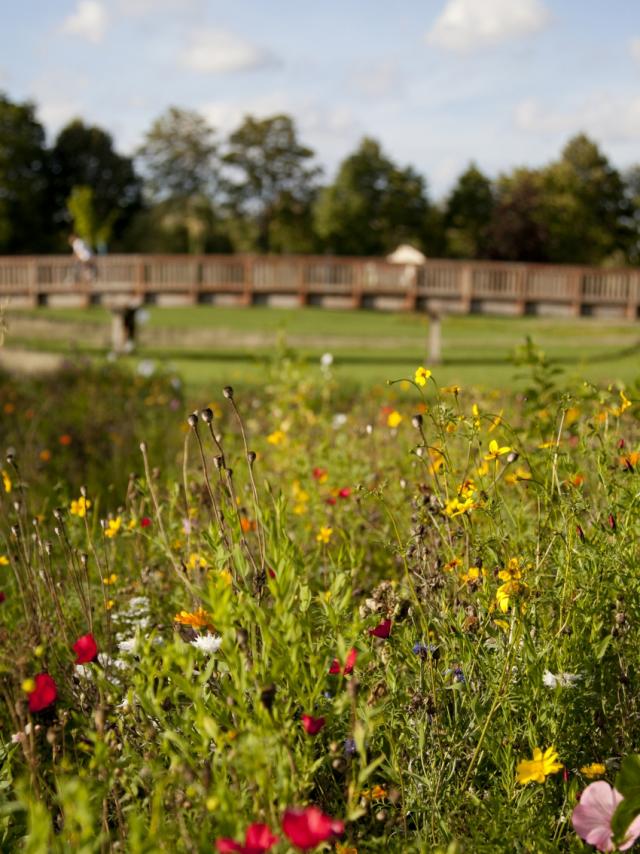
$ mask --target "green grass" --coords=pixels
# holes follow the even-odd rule
[[[410,373],[418,363],[427,361],[428,320],[424,315],[365,311],[344,311],[313,309],[285,309],[256,307],[248,309],[199,306],[182,308],[149,308],[149,321],[140,328],[143,343],[137,356],[175,365],[190,387],[240,380],[253,384],[262,382],[265,361],[277,347],[291,347],[301,359],[314,362],[327,350],[333,353],[337,378],[362,386]],[[490,386],[514,383],[513,352],[530,337],[551,361],[558,362],[571,378],[582,377],[596,382],[631,381],[638,375],[637,358],[640,330],[634,323],[587,319],[502,318],[485,316],[445,317],[442,330],[444,363],[438,373],[443,383]],[[55,352],[88,352],[103,356],[107,351],[110,315],[106,309],[44,309],[11,313],[8,345]],[[23,333],[30,319],[51,320],[52,334],[61,322],[77,325],[72,338],[57,341]],[[11,336],[11,317],[20,322],[20,331]],[[155,332],[164,337],[162,345],[154,341]]]

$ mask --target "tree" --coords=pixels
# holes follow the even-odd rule
[[[115,209],[107,219],[100,220],[97,214],[93,188],[86,186],[78,186],[73,188],[67,203],[67,208],[72,220],[74,232],[91,246],[106,247],[110,240],[117,212]]]
[[[49,168],[44,129],[36,118],[34,106],[29,103],[17,104],[0,94],[0,253],[24,253],[50,250],[52,246],[52,226],[49,215],[51,208],[49,192]]]
[[[501,177],[497,185],[496,202],[489,225],[487,236],[488,257],[500,260],[542,262],[549,260],[548,254],[549,234],[544,222],[542,183],[540,174],[533,170],[517,169],[511,175]]]
[[[365,137],[356,151],[341,163],[335,181],[320,193],[315,212],[316,228],[328,251],[339,254],[362,255],[375,255],[386,254],[403,242],[412,242],[425,249],[426,232],[429,209],[424,179],[410,167],[402,168],[395,165],[383,152],[378,142]]]
[[[549,258],[555,262],[598,264],[615,258],[622,259],[628,249],[631,237],[629,222],[630,209],[622,177],[594,142],[582,133],[567,142],[559,160],[542,171],[542,191],[544,198],[544,217],[549,236]]]
[[[213,199],[217,190],[219,166],[214,130],[198,112],[171,107],[153,123],[137,153],[138,163],[144,179],[145,196],[153,203],[171,200],[187,199],[197,196]]]
[[[61,131],[55,141],[51,154],[56,202],[56,217],[62,227],[68,228],[69,218],[67,202],[74,187],[83,186],[91,188],[93,195],[94,216],[99,224],[114,222],[114,236],[121,235],[134,212],[139,209],[141,201],[141,188],[140,181],[134,170],[132,159],[119,154],[114,150],[111,136],[100,128],[86,126],[81,120],[74,120]]]
[[[145,198],[151,203],[151,209],[138,218],[132,231],[138,234],[143,246],[151,246],[150,251],[199,252],[228,250],[230,244],[221,227],[217,213],[216,196],[219,185],[220,164],[214,130],[199,113],[171,106],[164,114],[153,123],[137,153],[138,163],[144,179]],[[152,229],[153,234],[144,234],[145,227]]]
[[[490,181],[472,162],[465,172],[461,175],[447,200],[444,218],[445,222],[448,256],[470,259],[487,257],[487,235],[495,203],[493,187]]]
[[[313,242],[310,212],[316,189],[316,180],[320,170],[308,164],[314,155],[313,151],[299,142],[293,120],[288,115],[278,115],[261,120],[248,115],[239,127],[229,137],[227,151],[223,159],[230,173],[225,185],[235,244],[240,248],[264,252],[275,251],[303,251]]]

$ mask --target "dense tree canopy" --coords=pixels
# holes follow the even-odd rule
[[[30,104],[14,104],[0,94],[0,253],[25,253],[50,249],[53,241],[52,228],[51,176],[49,169],[49,154],[46,149],[44,129],[35,117],[35,107]]]
[[[316,205],[316,229],[328,252],[349,255],[378,255],[388,253],[400,243],[411,242],[424,246],[429,205],[427,200],[424,179],[410,167],[400,168],[389,159],[375,140],[365,137],[355,153],[346,158],[340,167],[334,183],[323,189]]]
[[[34,105],[16,103],[0,94],[0,253],[65,251],[67,234],[74,228],[97,248],[141,252],[216,252],[331,253],[353,255],[383,255],[408,242],[431,256],[606,265],[640,264],[640,164],[621,174],[595,142],[582,133],[569,140],[557,159],[538,169],[519,167],[492,180],[471,162],[439,205],[428,200],[425,178],[410,166],[399,166],[373,138],[365,138],[341,161],[332,180],[322,185],[314,151],[301,141],[292,117],[282,114],[261,118],[248,116],[225,138],[197,112],[171,106],[151,124],[134,158],[118,153],[108,132],[76,120],[65,126],[49,148]]]

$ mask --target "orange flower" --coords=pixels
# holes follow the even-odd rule
[[[51,459],[51,455],[52,457],[51,451],[47,449],[44,449],[40,452],[39,457],[42,462],[49,462]]]
[[[201,606],[194,612],[188,612],[183,610],[174,616],[174,621],[181,624],[190,626],[193,628],[198,628],[211,627],[210,616]]]
[[[251,520],[245,516],[241,516],[240,521],[241,528],[244,533],[255,530],[256,526],[255,522]]]
[[[62,434],[59,438],[59,443],[64,446],[69,446],[72,442],[72,437],[68,434]]]

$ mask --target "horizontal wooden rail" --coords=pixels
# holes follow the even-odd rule
[[[607,315],[637,319],[640,315],[640,271],[632,268],[612,269],[520,263],[428,259],[422,266],[394,264],[378,258],[350,258],[326,256],[192,255],[112,255],[97,257],[94,268],[84,268],[68,256],[0,256],[0,301],[16,306],[65,305],[104,305],[110,307],[145,303],[167,305],[207,303],[220,304],[314,305],[337,308],[358,307],[377,309],[464,313]]]

